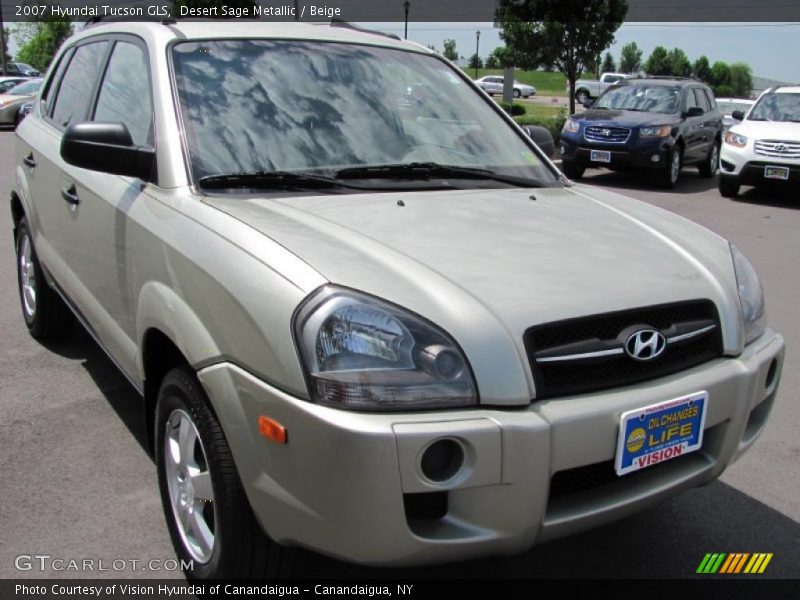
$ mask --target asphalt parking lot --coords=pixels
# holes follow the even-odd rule
[[[687,168],[676,192],[656,189],[646,177],[587,171],[586,182],[616,190],[691,218],[733,241],[754,263],[765,286],[770,324],[784,334],[788,347],[779,398],[767,428],[753,449],[718,481],[620,522],[533,549],[522,555],[427,568],[403,570],[371,569],[350,565],[305,552],[296,575],[316,578],[389,576],[430,578],[605,577],[648,578],[692,577],[705,552],[774,552],[766,577],[800,578],[800,379],[800,322],[798,310],[800,303],[800,195],[752,190],[736,202],[719,197],[715,180],[701,179],[694,168]],[[12,184],[14,133],[0,130],[0,376],[0,537],[0,578],[39,577],[180,577],[180,572],[136,568],[116,572],[18,571],[14,557],[35,554],[71,559],[116,560],[163,561],[174,557],[162,514],[153,463],[144,447],[144,431],[136,394],[87,335],[76,327],[69,340],[44,346],[28,336],[20,314],[7,197]]]

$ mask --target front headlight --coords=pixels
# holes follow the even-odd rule
[[[747,137],[740,134],[729,131],[725,137],[725,142],[730,145],[737,147],[745,147],[747,144]]]
[[[578,132],[580,128],[580,124],[576,121],[568,118],[565,122],[563,126],[562,131],[572,133]]]
[[[666,137],[670,135],[672,127],[668,125],[663,126],[649,127],[644,127],[640,128],[639,133],[640,138],[662,137]]]
[[[738,293],[740,300],[746,340],[747,345],[762,335],[766,328],[766,321],[765,300],[762,288],[755,270],[749,261],[732,243],[731,250],[735,271]]]
[[[462,407],[476,405],[478,400],[477,389],[467,360],[455,341],[444,332],[417,315],[378,299],[356,292],[327,286],[303,304],[294,316],[294,332],[299,354],[304,367],[312,401],[337,408],[357,410],[390,410]]]

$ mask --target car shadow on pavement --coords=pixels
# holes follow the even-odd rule
[[[776,185],[772,186],[752,187],[745,187],[741,188],[739,196],[730,200],[736,202],[761,205],[779,208],[783,208],[800,209],[800,203],[797,186],[787,186]]]
[[[664,187],[654,179],[653,174],[645,170],[613,171],[602,169],[587,169],[584,176],[577,182],[589,185],[604,186],[623,189],[637,190],[660,191],[665,193],[684,194],[696,194],[705,192],[712,189],[716,189],[718,185],[718,178],[704,178],[700,176],[696,168],[692,166],[688,166],[681,171],[680,179],[674,189],[668,189]]]
[[[305,567],[298,577],[318,579],[333,578],[361,579],[366,578],[417,579],[512,578],[596,578],[661,578],[665,579],[698,577],[695,572],[706,553],[721,552],[775,553],[763,577],[796,579],[800,577],[800,524],[777,511],[724,483],[717,481],[708,486],[690,491],[627,519],[563,539],[536,546],[524,554],[421,568],[395,569],[359,567],[310,553],[303,561]],[[740,575],[736,577],[759,577]]]
[[[73,319],[70,331],[62,339],[50,341],[45,339],[40,342],[48,350],[68,359],[79,360],[109,404],[148,456],[152,459],[147,437],[146,425],[144,420],[143,401],[140,395],[82,326]]]

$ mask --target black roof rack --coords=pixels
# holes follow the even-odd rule
[[[86,26],[109,22],[154,22],[166,25],[172,25],[177,23],[177,19],[152,16],[95,16],[85,21]]]
[[[364,33],[381,36],[396,40],[402,39],[398,35],[380,31],[360,27],[346,21],[335,18],[331,20],[330,27],[335,27],[348,29]]]

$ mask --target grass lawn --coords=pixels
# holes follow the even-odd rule
[[[556,72],[532,71],[526,71],[515,69],[515,80],[521,83],[532,85],[536,88],[538,94],[560,96],[566,96],[566,78],[562,73]],[[503,75],[503,69],[478,69],[478,78],[488,75]],[[475,70],[467,68],[463,70],[469,77],[474,78]]]

